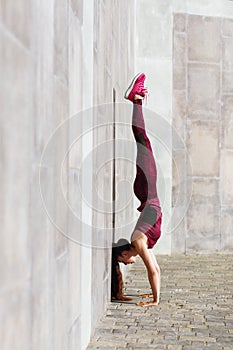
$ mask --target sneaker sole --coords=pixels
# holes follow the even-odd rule
[[[135,83],[138,77],[142,74],[143,74],[142,72],[140,73],[138,73],[133,79],[131,83],[125,93],[124,96],[125,99],[128,99],[129,94],[130,94]]]

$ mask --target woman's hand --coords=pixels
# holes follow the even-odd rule
[[[148,301],[150,302],[141,302],[137,303],[138,306],[145,307],[152,306],[156,306],[160,303],[156,301],[157,302],[153,301]]]

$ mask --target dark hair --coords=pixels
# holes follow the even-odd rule
[[[125,239],[119,239],[117,243],[113,243],[112,246],[112,265],[111,286],[111,298],[114,299],[119,299],[119,295],[122,293],[123,283],[122,276],[119,265],[118,258],[121,254],[122,252],[126,250],[130,250],[131,246],[131,244]]]
[[[117,258],[116,259],[120,256],[121,256],[121,253],[126,250],[129,251],[131,247],[131,245],[127,239],[122,239],[124,238],[120,239],[119,239],[117,243],[113,243],[112,246],[112,251],[113,257]]]

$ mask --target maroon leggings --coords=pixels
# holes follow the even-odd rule
[[[133,111],[132,123],[132,127],[135,139],[137,144],[137,148],[136,169],[137,169],[136,176],[134,183],[134,192],[137,198],[141,201],[141,205],[138,209],[140,212],[149,200],[158,199],[156,186],[157,180],[157,172],[156,165],[150,141],[146,133],[144,119],[141,104],[134,104]]]

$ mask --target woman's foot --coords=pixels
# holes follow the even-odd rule
[[[143,73],[138,73],[133,79],[131,83],[125,93],[124,98],[134,103],[138,101],[142,100],[146,97],[147,93],[148,93],[146,88],[144,86],[144,82],[146,78],[146,75]]]

